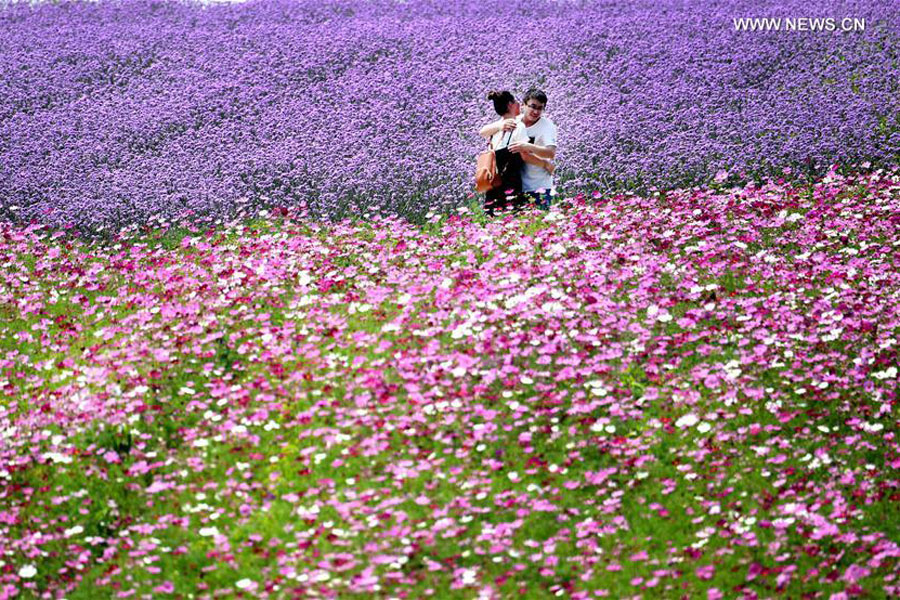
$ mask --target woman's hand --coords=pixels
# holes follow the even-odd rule
[[[538,157],[528,152],[522,152],[521,155],[524,162],[540,167],[548,171],[552,175],[555,170],[555,165],[552,160]]]
[[[542,160],[542,165],[541,165],[544,169],[548,171],[548,173],[552,175],[555,170],[555,165],[551,160],[543,159]]]
[[[515,119],[503,119],[486,125],[481,129],[479,133],[481,137],[489,138],[499,132],[504,131],[512,131],[517,127],[517,123]]]

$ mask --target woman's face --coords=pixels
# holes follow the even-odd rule
[[[514,100],[509,103],[509,109],[513,116],[518,116],[521,111],[521,106],[519,100]]]

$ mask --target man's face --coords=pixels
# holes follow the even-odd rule
[[[544,104],[533,98],[524,103],[524,116],[527,121],[532,122],[539,120],[544,110]]]

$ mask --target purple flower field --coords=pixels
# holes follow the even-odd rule
[[[339,216],[353,210],[420,219],[429,210],[447,211],[466,202],[476,152],[483,148],[476,129],[495,116],[485,98],[488,89],[509,87],[520,93],[537,84],[549,94],[548,116],[560,126],[559,178],[566,192],[703,184],[723,169],[739,180],[791,166],[799,173],[823,173],[831,164],[890,163],[900,154],[900,13],[891,2],[639,2],[358,0],[253,2],[214,6],[131,0],[99,3],[15,4],[0,8],[0,209],[2,218],[94,229],[145,220],[154,213],[171,218],[185,209],[214,216],[234,213],[242,198],[252,206],[306,204],[313,215]],[[866,19],[866,31],[774,32],[735,31],[734,18],[819,16]]]

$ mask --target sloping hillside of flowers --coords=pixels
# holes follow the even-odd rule
[[[153,0],[17,4],[0,4],[0,598],[549,598],[872,598],[900,596],[900,444],[898,440],[898,342],[900,331],[900,16],[887,2],[720,2],[425,0],[274,0],[222,5]],[[560,125],[560,195],[553,210],[487,220],[475,207],[470,183],[479,126],[494,117],[484,96],[491,87],[523,91],[536,84],[550,95],[547,116]],[[865,19],[865,31],[736,31],[733,19],[770,16]]]
[[[565,200],[555,212],[478,222],[467,216],[439,219],[419,230],[396,218],[325,225],[296,214],[218,229],[121,235],[114,245],[93,243],[39,226],[3,229],[0,241],[0,391],[0,596],[5,597],[513,598],[814,598],[886,597],[900,594],[897,366],[900,328],[900,170],[847,178],[834,173],[806,187],[783,183]]]
[[[548,116],[560,125],[560,178],[570,190],[636,189],[637,185],[695,185],[724,170],[735,176],[779,172],[784,165],[821,174],[831,165],[886,160],[900,154],[900,14],[890,2],[718,2],[438,0],[281,0],[212,6],[151,0],[17,4],[0,7],[0,218],[95,229],[188,210],[231,215],[244,197],[251,206],[307,203],[312,214],[336,216],[353,209],[419,218],[427,212],[459,206],[468,191],[475,153],[483,147],[475,131],[494,116],[485,96],[488,89],[543,87],[549,95]],[[808,16],[866,19],[866,31],[781,32],[735,31],[735,17]]]

